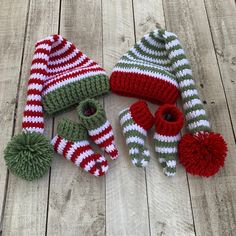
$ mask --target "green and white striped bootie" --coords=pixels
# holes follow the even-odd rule
[[[147,131],[153,126],[154,122],[154,118],[149,109],[146,102],[142,101],[139,101],[124,110],[120,112],[119,116],[120,122],[125,139],[129,150],[129,154],[131,158],[133,164],[138,167],[146,167],[150,159],[150,151],[146,148],[145,143],[147,135]]]
[[[155,150],[158,156],[158,159],[162,166],[164,171],[165,175],[170,176],[174,176],[176,173],[176,162],[178,154],[177,147],[181,137],[180,135],[180,131],[183,126],[184,119],[181,111],[174,105],[168,104],[160,106],[155,115],[155,131],[154,138]]]

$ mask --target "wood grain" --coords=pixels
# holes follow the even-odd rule
[[[165,176],[159,163],[155,152],[153,143],[154,127],[149,133],[148,146],[152,157],[148,167],[146,169],[147,184],[150,221],[151,235],[195,235],[188,186],[186,174],[182,166],[178,165],[177,170],[177,175],[173,178]],[[134,0],[134,15],[135,29],[137,40],[138,40],[146,34],[157,27],[165,28],[165,22],[162,1],[152,1],[146,2],[139,0]],[[159,107],[150,103],[149,102],[149,107],[153,110],[153,115],[158,108]]]
[[[5,1],[1,3],[0,14],[0,69],[1,73],[0,80],[0,124],[1,128],[0,145],[0,215],[0,233],[2,229],[2,222],[4,210],[5,196],[5,191],[7,187],[7,170],[3,156],[3,151],[10,140],[12,136],[14,120],[15,116],[16,98],[17,96],[18,82],[20,75],[22,52],[23,54],[24,38],[28,7],[27,0],[24,5],[19,1]],[[9,19],[11,20],[9,24]]]
[[[209,236],[236,235],[236,147],[235,142],[236,122],[236,79],[235,75],[236,67],[236,27],[235,23],[236,9],[234,0],[167,0],[163,1],[159,0],[88,0],[84,1],[68,0],[30,1],[2,0],[0,10],[0,123],[1,127],[0,144],[0,210],[1,214],[0,235],[9,236],[67,235],[110,236],[186,235]],[[214,131],[222,133],[228,144],[229,151],[225,166],[216,176],[206,179],[186,175],[184,169],[179,165],[177,176],[173,178],[165,177],[155,157],[152,137],[153,131],[149,132],[148,145],[153,157],[146,170],[136,168],[131,163],[119,123],[118,118],[119,111],[131,105],[137,99],[118,96],[112,93],[99,100],[104,103],[107,115],[112,124],[120,154],[119,160],[109,161],[110,169],[106,177],[98,178],[91,176],[56,154],[50,172],[38,181],[27,182],[8,174],[3,157],[3,151],[11,136],[21,131],[22,112],[25,104],[27,83],[35,42],[50,34],[59,33],[77,46],[90,57],[100,63],[110,73],[120,57],[146,33],[160,26],[176,33],[180,38],[192,65],[194,77],[208,113]],[[55,119],[46,119],[46,135],[51,138],[56,132],[56,126],[63,116],[79,122],[75,110],[58,115]],[[151,111],[155,112],[158,107],[150,104]]]
[[[229,151],[225,166],[216,176],[206,179],[190,176],[189,177],[190,190],[196,231],[196,235],[234,235],[235,233],[236,186],[235,181],[236,167],[236,152],[234,139],[228,110],[215,53],[205,8],[203,1],[184,0],[176,1],[170,0],[164,2],[165,15],[168,29],[175,32],[181,39],[192,65],[195,80],[211,121],[213,130],[216,132],[222,133],[228,145]]]
[[[48,173],[43,178],[37,181],[28,182],[14,176],[10,175],[7,193],[6,206],[3,224],[3,235],[21,235],[25,236],[30,235],[42,235],[45,233],[46,225],[47,202],[48,190]],[[21,132],[21,127],[22,115],[26,99],[27,81],[28,81],[31,63],[34,50],[34,45],[36,41],[47,36],[53,32],[57,32],[58,24],[59,1],[55,0],[45,2],[41,1],[31,1],[29,10],[29,14],[27,26],[25,46],[22,71],[21,77],[18,107],[16,117],[15,133]],[[50,139],[52,127],[52,123],[49,118],[46,122],[46,134]],[[50,24],[45,24],[45,21],[50,22]],[[16,8],[14,14],[19,11]],[[19,28],[14,30],[18,32]],[[20,1],[22,5],[24,3]]]
[[[105,235],[105,177],[101,177],[97,178],[85,172],[60,156],[55,154],[55,160],[52,167],[50,184],[49,203],[48,228],[47,235],[69,235],[67,236],[82,235],[95,236]],[[72,0],[70,1],[64,0],[61,5],[60,34],[78,47],[87,55],[101,64],[102,62],[102,42],[101,9],[101,2],[96,0],[80,1]],[[56,132],[56,127],[59,121],[64,117],[79,122],[76,113],[76,109],[70,112],[66,112],[55,118],[54,131],[54,135]]]
[[[111,163],[110,171],[106,177],[106,232],[108,236],[125,235],[149,235],[149,226],[148,211],[146,189],[145,173],[144,170],[133,166],[128,155],[128,150],[126,146],[118,120],[118,113],[123,109],[131,105],[136,99],[118,96],[114,94],[111,94],[105,98],[105,106],[108,118],[111,122],[115,133],[116,142],[120,153],[119,159]],[[103,0],[103,40],[104,44],[103,48],[104,52],[104,67],[110,72],[117,61],[130,47],[134,45],[135,40],[134,35],[134,29],[132,9],[132,1],[127,1]]]
[[[235,124],[236,120],[236,103],[235,105],[236,97],[236,26],[235,22],[236,16],[236,5],[234,0],[219,0],[217,1],[209,0],[205,2],[206,10],[208,18],[213,41],[219,67],[222,81],[224,88],[227,101],[234,131],[235,134],[236,128]]]

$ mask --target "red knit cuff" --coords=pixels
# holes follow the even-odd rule
[[[141,100],[131,105],[130,110],[132,116],[135,122],[146,130],[150,129],[153,126],[154,122],[154,118],[148,107],[147,103],[144,101]]]
[[[155,118],[156,132],[162,135],[171,136],[177,135],[180,131],[183,126],[184,120],[183,113],[174,105],[169,104],[165,104],[165,105],[160,106],[158,110],[157,110],[155,114]]]

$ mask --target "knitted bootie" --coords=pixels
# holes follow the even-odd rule
[[[149,109],[146,102],[142,101],[139,101],[124,110],[120,112],[119,116],[120,122],[124,136],[126,140],[126,143],[129,149],[129,154],[131,158],[133,164],[139,167],[146,167],[150,159],[150,153],[145,146],[145,142],[147,134],[147,130],[151,128],[154,122],[154,118]]]
[[[68,160],[72,161],[76,166],[80,166],[81,168],[95,176],[102,176],[107,172],[108,168],[108,164],[105,158],[100,154],[94,153],[88,141],[88,135],[86,129],[83,125],[79,124],[67,119],[63,119],[59,124],[57,128],[57,135],[53,138],[51,142],[54,148],[55,152],[64,156]]]
[[[118,156],[118,151],[115,144],[113,131],[110,122],[107,120],[105,112],[102,106],[97,100],[93,99],[87,99],[83,101],[82,101],[77,108],[78,118],[82,121],[83,125],[87,128],[90,138],[101,148],[108,154],[110,155],[111,159],[115,160]]]
[[[183,126],[184,121],[182,112],[174,105],[166,104],[161,106],[160,106],[155,115],[155,134],[154,136],[155,150],[157,153],[159,161],[163,167],[165,175],[170,176],[174,176],[176,172],[176,168],[177,150],[178,143],[181,137],[180,135],[180,131]]]

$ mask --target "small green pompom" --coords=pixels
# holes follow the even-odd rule
[[[11,173],[29,181],[42,177],[48,170],[50,168],[53,156],[53,148],[48,139],[42,134],[36,132],[28,133],[22,133],[15,136],[11,140],[4,151],[4,156],[7,166]]]

